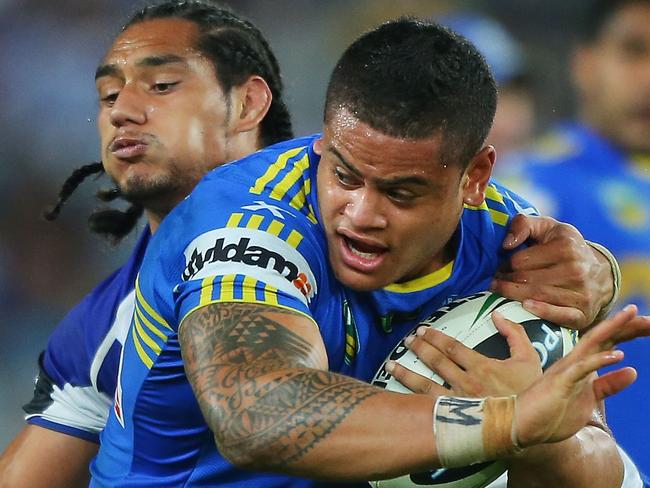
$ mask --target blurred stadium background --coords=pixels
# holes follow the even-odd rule
[[[31,397],[37,357],[52,329],[72,305],[125,259],[133,242],[132,237],[115,248],[85,231],[86,216],[94,204],[94,184],[82,185],[56,223],[46,223],[40,216],[42,209],[55,200],[61,183],[74,168],[98,158],[98,139],[95,128],[96,97],[93,78],[96,66],[119,28],[143,2],[120,0],[0,0],[0,89],[2,109],[0,113],[0,319],[0,451],[23,425],[21,405]],[[488,1],[414,0],[234,0],[228,3],[260,26],[279,57],[297,135],[319,131],[326,80],[339,54],[359,33],[383,20],[406,14],[435,18],[459,10],[484,13],[502,23],[520,42],[525,55],[535,102],[534,130],[538,132],[572,111],[573,101],[565,68],[568,41],[575,21],[585,0],[492,0]]]

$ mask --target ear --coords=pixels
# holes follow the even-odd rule
[[[256,129],[267,114],[272,101],[272,96],[271,91],[266,82],[261,76],[254,75],[241,85],[237,86],[232,89],[232,114],[230,120],[233,133],[238,133],[251,131]]]
[[[314,153],[318,155],[318,156],[322,156],[323,150],[324,141],[323,140],[323,136],[321,135],[314,143],[313,147]]]
[[[463,202],[468,205],[473,206],[478,206],[482,204],[485,199],[485,191],[492,173],[493,166],[496,158],[496,152],[493,146],[487,146],[482,149],[474,156],[463,174],[464,181],[463,188]]]

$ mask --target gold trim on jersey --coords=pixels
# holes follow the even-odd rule
[[[150,369],[153,365],[153,361],[147,354],[141,344],[137,336],[136,332],[135,327],[131,327],[133,341],[138,355],[147,368]]]
[[[168,339],[162,328],[173,330],[167,323],[146,301],[140,290],[138,277],[135,284],[136,297],[135,306],[135,311],[131,326],[131,334],[136,351],[143,364],[149,369],[152,367],[155,359],[161,352]],[[151,357],[145,348],[145,344],[152,351],[155,357]],[[160,343],[149,333],[153,333],[162,343]]]
[[[136,291],[136,302],[141,304],[143,308],[149,315],[154,321],[166,328],[173,331],[173,330],[163,318],[147,303],[142,294],[140,290],[139,283],[139,275],[136,279],[135,289]]]
[[[240,299],[220,300],[216,299],[204,305],[198,305],[189,310],[183,317],[180,322],[179,327],[179,333],[180,335],[180,330],[186,318],[199,309],[205,306],[210,305],[215,303],[252,303],[246,301],[244,299]],[[262,305],[266,305],[273,308],[277,308],[294,312],[299,314],[309,319],[318,327],[318,325],[315,320],[312,316],[300,310],[277,303],[256,301],[254,303]],[[274,288],[272,287],[266,287],[269,288]]]
[[[145,331],[137,317],[134,317],[134,323],[137,335],[141,338],[148,347],[154,352],[156,356],[160,353],[162,349],[160,345],[155,342],[154,339],[149,336]]]
[[[215,278],[214,276],[210,276],[212,277],[207,277],[202,280],[201,285],[201,290],[199,302],[200,305],[205,305],[203,304],[208,303],[212,300],[213,286]]]
[[[135,308],[135,313],[134,318],[141,321],[141,322],[158,337],[162,340],[166,342],[168,337],[159,329],[152,324],[147,318],[141,310],[138,303],[136,301]]]
[[[286,242],[296,250],[304,237],[301,233],[295,230],[290,230],[288,236],[284,237],[280,235],[285,229],[285,224],[279,220],[257,214],[253,214],[245,221],[243,213],[238,212],[231,215],[226,225],[229,228],[244,228],[260,230],[276,236]]]
[[[293,162],[293,166],[286,173],[275,185],[270,188],[270,198],[278,201],[282,201],[286,197],[289,190],[299,182],[310,165],[309,154],[305,153],[298,161]],[[270,183],[277,178],[281,171],[285,170],[290,159],[298,155],[302,151],[308,147],[306,145],[301,147],[291,149],[281,154],[274,163],[272,163],[264,174],[258,179],[250,190],[252,194],[261,194]],[[305,212],[309,220],[315,225],[317,222],[312,206],[308,204],[307,197],[311,191],[311,181],[309,177],[305,177],[300,189],[289,201],[290,206],[301,212]]]
[[[259,178],[256,181],[249,191],[253,194],[261,194],[265,188],[272,180],[276,178],[280,171],[282,171],[286,166],[288,160],[294,157],[307,147],[303,146],[301,147],[293,148],[281,154],[280,155],[275,162],[270,165],[265,173]]]
[[[464,204],[464,208],[469,210],[488,211],[493,222],[504,227],[508,224],[510,216],[509,214],[490,207],[487,202],[487,200],[493,201],[505,206],[504,196],[498,191],[494,185],[487,185],[485,199],[479,206],[475,206]]]
[[[402,293],[417,292],[437,285],[448,279],[451,275],[453,268],[454,261],[453,260],[441,268],[426,275],[404,283],[394,283],[384,287],[384,289],[391,292]]]

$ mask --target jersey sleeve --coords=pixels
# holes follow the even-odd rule
[[[115,389],[118,366],[123,344],[128,331],[135,302],[134,284],[150,235],[147,229],[139,239],[130,257],[123,266],[98,285],[75,306],[68,313],[55,329],[48,341],[46,349],[39,358],[39,370],[35,385],[33,398],[24,407],[26,422],[98,443],[99,434],[106,424]]]
[[[35,383],[33,399],[23,407],[26,414],[25,418],[28,423],[93,442],[99,443],[99,434],[106,424],[109,409],[112,402],[110,397],[99,392],[91,386],[83,387],[73,386],[69,383],[59,387],[43,366],[43,353],[39,359],[39,372]]]
[[[167,303],[153,307],[170,325],[179,324],[193,311],[210,304],[232,302],[259,304],[289,309],[310,317],[318,294],[318,281],[326,261],[322,233],[307,197],[290,193],[292,187],[308,189],[309,166],[297,163],[306,157],[307,148],[295,148],[285,162],[279,157],[260,165],[258,180],[243,177],[237,162],[208,175],[188,198],[171,213],[158,230],[152,242],[163,259],[151,268],[147,257],[141,278],[143,297],[151,296],[150,289],[154,287],[154,304]],[[265,170],[274,174],[285,188],[281,194],[278,185],[258,183],[266,177]],[[166,289],[171,289],[173,297],[165,301]],[[279,159],[283,168],[273,167]],[[295,178],[291,187],[286,181],[290,178]],[[250,160],[243,165],[250,171]],[[165,282],[156,278],[166,274]]]

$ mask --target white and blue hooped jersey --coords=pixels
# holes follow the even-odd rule
[[[297,479],[293,485],[289,478],[239,470],[220,456],[184,373],[178,338],[178,326],[189,313],[208,304],[222,302],[256,303],[292,309],[312,317],[326,345],[330,369],[368,381],[397,342],[426,314],[455,297],[486,289],[498,265],[506,258],[501,245],[512,216],[523,211],[534,212],[527,203],[494,182],[489,187],[486,202],[478,207],[465,207],[456,238],[458,249],[453,263],[422,278],[373,292],[355,293],[337,282],[328,263],[325,237],[320,223],[315,182],[319,158],[312,149],[317,135],[281,143],[212,171],[199,184],[191,195],[167,216],[152,239],[136,285],[136,303],[133,323],[126,341],[117,385],[115,404],[101,438],[101,451],[92,465],[93,486],[129,487],[144,486],[301,486]]]
[[[140,268],[150,236],[148,226],[139,239],[131,255],[125,264],[102,282],[65,316],[53,332],[44,351],[39,359],[40,372],[37,378],[33,399],[24,407],[26,422],[94,442],[99,442],[99,434],[105,426],[113,401],[118,366],[123,344],[129,329],[135,305],[134,283]]]

